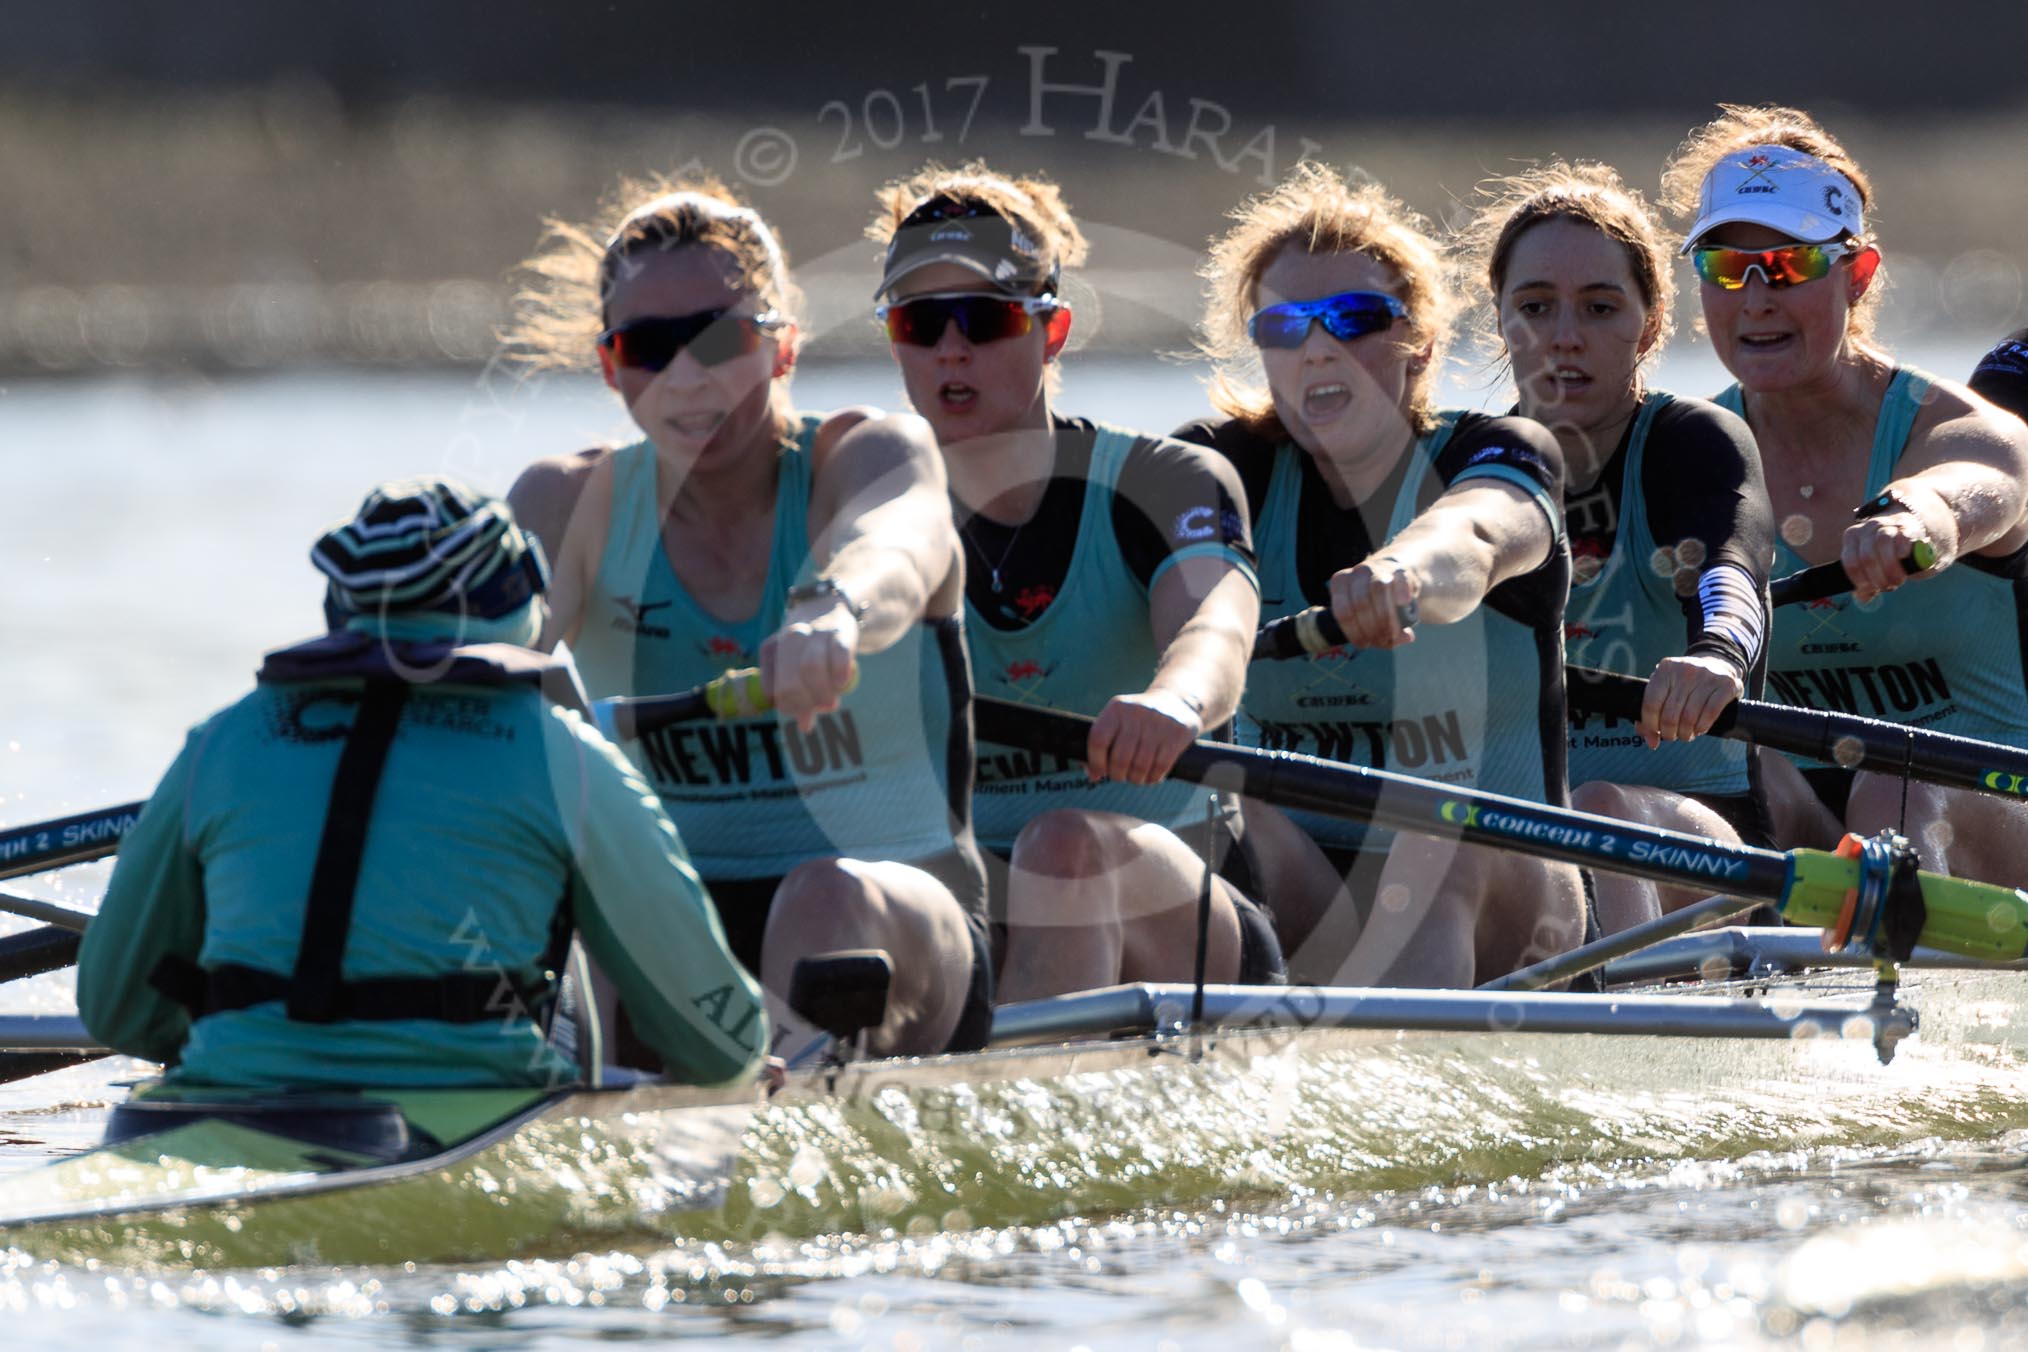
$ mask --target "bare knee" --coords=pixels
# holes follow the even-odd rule
[[[1075,809],[1051,810],[1029,821],[1017,836],[1011,857],[1012,867],[1018,871],[1059,879],[1098,877],[1107,870],[1117,852],[1120,833],[1106,820]]]
[[[768,921],[763,949],[777,945],[778,936],[795,936],[796,946],[806,952],[832,947],[853,946],[858,937],[879,923],[885,897],[870,881],[835,858],[807,861],[788,873],[776,890]]]
[[[1609,781],[1593,780],[1579,785],[1572,790],[1571,803],[1574,810],[1591,814],[1625,820],[1638,819],[1638,805],[1631,794],[1618,784]]]

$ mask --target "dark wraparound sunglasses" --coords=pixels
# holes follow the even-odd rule
[[[1034,316],[1054,314],[1061,306],[1053,295],[1027,297],[972,293],[929,294],[875,307],[875,316],[893,343],[934,347],[952,322],[969,342],[981,344],[1027,334],[1033,328]]]
[[[660,373],[686,348],[701,365],[711,367],[755,352],[765,336],[779,329],[783,322],[777,313],[738,314],[726,309],[715,309],[682,316],[639,317],[601,332],[597,344],[618,366]]]
[[[1247,329],[1255,346],[1266,349],[1290,349],[1302,346],[1315,322],[1334,338],[1345,341],[1390,328],[1395,321],[1407,316],[1406,306],[1398,299],[1383,292],[1349,291],[1308,301],[1284,303],[1263,308],[1253,315]]]

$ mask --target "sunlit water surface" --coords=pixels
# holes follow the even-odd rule
[[[716,1217],[626,1217],[582,1235],[584,1252],[489,1266],[143,1270],[12,1257],[0,1272],[1,1342],[283,1346],[298,1338],[534,1348],[589,1339],[786,1337],[794,1345],[895,1348],[1878,1346],[2008,1347],[2028,1339],[2028,1111],[2017,1102],[2019,1037],[1981,1055],[1944,1036],[1882,1070],[1863,1046],[1702,1047],[1667,1062],[1592,1042],[1583,1053],[1525,1042],[1440,1055],[1367,1055],[1195,1081],[1166,1099],[1096,1084],[1073,1096],[1020,1085],[978,1094],[931,1125],[905,1111],[801,1109],[764,1114],[733,1203]],[[261,652],[318,624],[306,543],[380,477],[438,469],[502,491],[528,459],[623,433],[623,415],[592,382],[486,387],[465,377],[323,374],[212,383],[112,379],[0,389],[9,488],[0,498],[0,823],[26,822],[145,795],[189,724],[241,692]],[[129,1063],[113,1061],[0,1088],[0,1178],[90,1143]],[[1072,371],[1064,407],[1147,428],[1169,427],[1204,408],[1187,369],[1090,361]],[[798,379],[807,406],[900,399],[887,368],[816,366]],[[92,908],[105,868],[11,882],[9,890]],[[0,990],[7,1012],[68,1010],[68,974]],[[1914,361],[1961,376],[1984,345],[1981,335],[1907,348]],[[1683,346],[1661,383],[1702,392],[1719,383],[1706,348]],[[2000,994],[1972,1023],[2013,1023],[2011,993]],[[1784,1057],[1808,1058],[1812,1077],[1790,1078]],[[1468,383],[1458,401],[1484,403],[1492,391]]]

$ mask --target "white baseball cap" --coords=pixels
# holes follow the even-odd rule
[[[1864,234],[1862,197],[1851,179],[1822,160],[1786,146],[1758,146],[1729,154],[1707,173],[1701,186],[1698,214],[1681,251],[1686,256],[1710,230],[1727,223],[1746,222],[1762,225],[1809,244]]]

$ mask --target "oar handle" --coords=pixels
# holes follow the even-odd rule
[[[1896,774],[1905,772],[1924,781],[2003,797],[2028,798],[2028,752],[2009,746],[1857,716],[1744,700],[1729,705],[1715,721],[1710,733],[1837,765]],[[1572,666],[1567,668],[1566,693],[1572,710],[1638,722],[1647,684],[1642,678]]]
[[[706,719],[727,720],[756,717],[771,712],[774,706],[764,689],[759,668],[743,668],[727,672],[688,691],[663,696],[613,697],[592,702],[593,719],[605,737],[615,741],[640,737],[673,725]],[[860,672],[856,666],[846,686],[847,693],[856,688]]]
[[[1321,653],[1348,644],[1348,639],[1330,607],[1315,606],[1267,623],[1257,632],[1250,660],[1281,660]],[[1418,607],[1413,600],[1396,608],[1397,618],[1404,629],[1415,625],[1418,619]]]
[[[1770,603],[1776,607],[1810,602],[1849,592],[1853,585],[1841,562],[1834,561],[1810,567],[1772,581],[1770,585]],[[1936,563],[1936,552],[1928,541],[1916,541],[1909,555],[1900,561],[1905,572],[1911,574],[1926,570]]]

